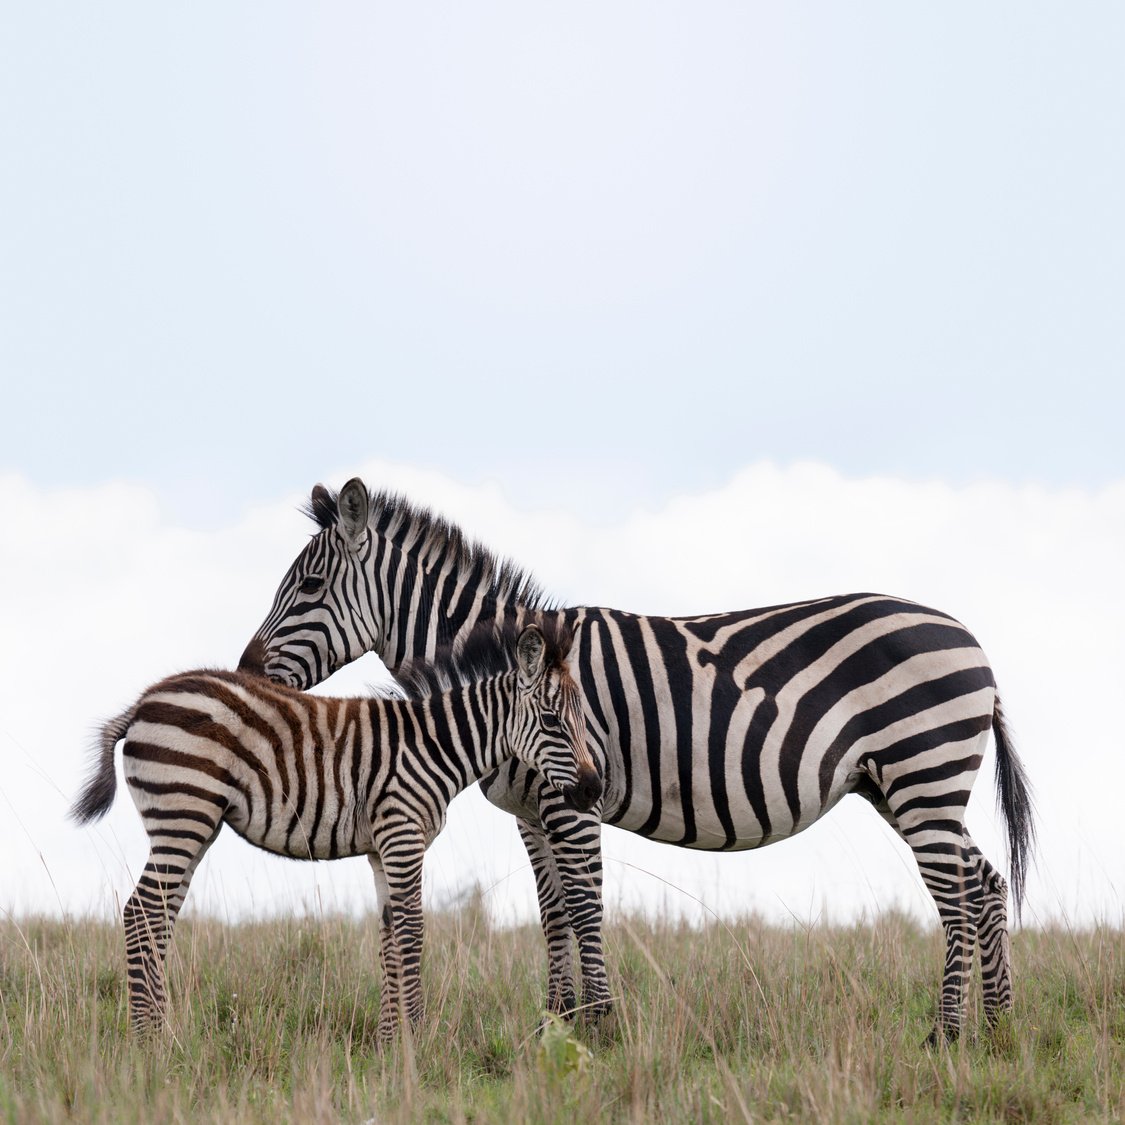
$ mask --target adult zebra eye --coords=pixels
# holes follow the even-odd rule
[[[543,726],[548,729],[558,729],[562,726],[558,715],[552,712],[543,712],[541,715],[541,721]]]
[[[305,577],[302,581],[299,588],[300,592],[308,594],[314,593],[321,589],[324,580],[320,577],[311,575]]]

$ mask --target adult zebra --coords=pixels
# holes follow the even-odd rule
[[[242,663],[295,686],[308,687],[366,651],[376,651],[393,672],[408,658],[427,657],[484,620],[562,620],[576,637],[569,662],[586,698],[587,736],[605,782],[602,802],[581,815],[530,770],[514,763],[481,784],[490,801],[515,814],[533,866],[548,949],[548,1008],[569,1013],[576,1005],[572,943],[577,938],[585,1008],[599,1014],[611,1006],[601,945],[600,821],[680,846],[718,850],[745,849],[775,842],[806,828],[850,792],[867,798],[911,848],[945,930],[948,947],[933,1041],[957,1036],[975,942],[980,947],[986,1015],[991,1022],[1012,1005],[1006,884],[963,827],[966,803],[992,729],[996,742],[996,778],[1007,830],[1014,902],[1019,911],[1033,838],[1030,789],[1004,725],[992,671],[972,634],[946,614],[890,596],[855,594],[694,618],[644,617],[606,608],[552,608],[525,573],[467,538],[460,529],[393,494],[371,493],[355,478],[336,495],[318,484],[306,508],[320,528],[286,572],[267,617],[248,645]]]
[[[372,866],[380,909],[383,980],[378,1035],[381,1044],[395,1035],[403,1011],[416,1024],[423,1012],[420,971],[423,932],[421,886],[424,851],[442,829],[448,804],[456,794],[510,758],[532,765],[581,808],[589,808],[602,789],[586,750],[580,693],[565,663],[571,639],[559,630],[486,626],[436,666],[414,664],[405,669],[405,698],[332,698],[308,695],[245,672],[195,671],[172,676],[148,688],[131,708],[104,725],[95,748],[94,768],[71,812],[80,824],[103,816],[115,798],[114,750],[122,738],[125,779],[150,839],[150,857],[124,910],[131,1024],[139,1032],[160,1027],[166,1007],[163,961],[193,874],[225,823],[258,847],[300,860],[366,855]]]

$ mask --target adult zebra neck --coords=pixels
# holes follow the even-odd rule
[[[433,544],[404,549],[386,538],[376,538],[364,581],[357,589],[371,601],[367,611],[374,615],[382,609],[383,623],[372,649],[394,674],[414,660],[430,661],[456,647],[478,628],[494,625],[498,630],[521,629],[527,624],[562,621],[564,612],[547,606],[541,593],[525,576],[474,544],[466,561],[461,544],[446,542],[436,551]]]
[[[380,656],[394,672],[405,662],[414,659],[432,660],[439,652],[453,648],[477,628],[494,624],[498,629],[519,628],[534,622],[561,620],[562,614],[549,604],[539,587],[524,573],[476,543],[467,543],[455,529],[452,536],[432,529],[420,548],[404,551],[398,560],[397,582],[391,573],[374,573],[367,589],[395,593]],[[414,513],[425,525],[430,513]]]

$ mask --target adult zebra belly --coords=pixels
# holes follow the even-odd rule
[[[995,686],[987,662],[972,636],[945,614],[879,595],[853,595],[747,613],[692,619],[639,618],[608,611],[587,651],[602,662],[582,669],[590,714],[603,736],[607,772],[603,820],[657,840],[702,849],[745,849],[785,838],[809,826],[859,783],[867,783],[878,763],[920,753],[927,762],[960,741],[976,741],[991,719]]]

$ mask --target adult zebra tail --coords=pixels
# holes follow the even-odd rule
[[[997,802],[1007,827],[1011,887],[1016,918],[1020,918],[1027,874],[1035,841],[1034,805],[1031,787],[1023,764],[1015,750],[1004,717],[998,694],[993,713],[992,727],[996,744],[996,766]]]
[[[69,816],[79,824],[85,824],[103,817],[112,805],[115,798],[117,782],[114,765],[114,753],[117,742],[124,738],[136,712],[135,706],[103,724],[96,736],[91,750],[92,766],[84,787],[70,810]]]

